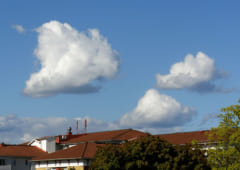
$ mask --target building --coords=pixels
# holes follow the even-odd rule
[[[109,143],[114,144],[121,144],[127,141],[132,141],[150,134],[139,131],[131,129],[127,129],[108,131],[90,133],[76,134],[72,134],[70,127],[65,135],[52,136],[48,136],[36,139],[24,144],[20,145],[0,145],[0,170],[43,170],[70,170],[71,168],[77,170],[87,170],[98,148],[103,146]],[[209,149],[209,143],[208,138],[206,134],[207,131],[197,131],[195,132],[189,132],[166,134],[155,135],[175,145],[183,145],[192,143],[193,140],[198,141],[199,146],[203,149]]]
[[[39,139],[34,139],[31,141],[27,143],[25,143],[29,146],[35,146],[39,148],[40,148],[46,152],[51,153],[56,151],[56,141],[55,143],[56,137],[52,136],[46,136],[48,137],[37,138]]]
[[[215,149],[217,142],[211,141],[209,141],[207,133],[211,131],[207,130],[204,130],[202,131],[189,132],[175,133],[169,134],[165,134],[155,135],[157,136],[161,137],[160,138],[165,140],[174,145],[180,145],[193,144],[193,142],[196,142],[196,145],[194,145],[194,148],[198,148],[204,151],[205,151],[205,156],[209,155],[208,154],[207,151],[210,149]]]
[[[135,140],[140,137],[142,136],[146,136],[148,134],[146,133],[131,129],[116,130],[110,131],[106,131],[90,133],[76,134],[72,134],[70,127],[66,135],[62,135],[50,137],[45,137],[37,139],[32,140],[31,142],[27,143],[27,145],[32,146],[36,146],[49,153],[55,152],[59,150],[65,149],[83,143],[87,142],[94,143],[100,143],[98,142],[105,143],[121,143],[127,141]]]
[[[149,134],[131,129],[116,130],[112,131],[107,131],[91,133],[78,134],[74,135],[71,132],[70,127],[66,135],[60,135],[55,137],[55,146],[53,146],[53,141],[51,137],[46,137],[39,139],[34,140],[28,143],[28,145],[32,145],[40,147],[50,154],[35,157],[31,160],[36,170],[66,170],[70,168],[75,168],[75,170],[86,170],[90,164],[91,160],[94,156],[96,152],[98,147],[103,146],[108,143],[115,144],[121,144],[127,141],[135,140],[139,138]],[[54,152],[47,150],[48,148],[52,149],[53,147],[57,150]]]
[[[32,166],[32,164],[31,159],[37,156],[42,156],[48,154],[39,148],[34,146],[20,145],[12,145],[0,144],[0,170],[31,170]]]
[[[78,145],[65,149],[57,151],[56,152],[34,158],[33,159],[32,161],[35,166],[35,170],[67,170],[71,168],[75,170],[87,170],[90,164],[91,160],[94,156],[99,146],[100,147],[105,145],[103,144],[91,143],[85,142],[87,143],[82,143]]]
[[[108,143],[117,144],[121,144],[127,141],[135,140],[139,138],[148,134],[136,130],[130,129],[122,129],[124,130],[119,130],[100,132],[82,134],[76,135],[72,135],[69,130],[66,135],[56,136],[56,148],[58,148],[58,151],[45,155],[37,157],[32,160],[35,166],[36,170],[67,170],[67,168],[75,168],[75,170],[86,170],[90,164],[91,160],[94,156],[99,146],[103,146]],[[165,134],[155,135],[175,145],[180,145],[191,144],[193,140],[197,141],[201,148],[207,149],[209,143],[208,138],[206,134],[207,131],[198,131],[194,132],[187,132],[179,133]],[[46,140],[47,138],[42,139]]]
[[[179,133],[165,134],[160,134],[155,136],[159,136],[161,138],[166,140],[172,144],[176,145],[180,145],[191,144],[193,140],[198,141],[199,144],[203,145],[208,144],[209,140],[208,141],[208,136],[205,134],[210,131],[206,130],[203,130],[205,131],[186,132]]]

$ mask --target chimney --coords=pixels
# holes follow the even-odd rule
[[[85,131],[87,128],[87,119],[85,119],[84,125]]]
[[[78,120],[76,120],[76,130],[77,134],[79,134],[78,129]]]
[[[88,132],[87,131],[87,119],[85,119],[84,122],[84,133]]]
[[[0,147],[4,147],[5,145],[6,144],[2,142],[0,145]]]
[[[70,130],[72,130],[71,125],[68,129],[67,136],[72,135],[72,131]]]

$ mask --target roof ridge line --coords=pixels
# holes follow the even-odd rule
[[[84,146],[83,152],[82,153],[81,158],[85,158],[84,157],[88,143],[87,141]]]
[[[92,134],[97,133],[110,132],[120,131],[127,130],[134,130],[130,128],[125,128],[127,129],[119,129],[109,130],[99,131],[87,133],[85,134]]]
[[[122,133],[112,138],[112,140],[116,139],[118,137],[122,136],[122,135],[127,133],[131,131],[133,129],[126,129],[127,131],[126,132],[122,132]]]
[[[200,130],[198,131],[188,131],[178,132],[168,133],[158,134],[154,134],[154,136],[159,135],[166,135],[177,134],[190,133],[194,133],[203,132],[212,131],[210,130]]]

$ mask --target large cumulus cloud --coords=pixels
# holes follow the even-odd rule
[[[120,124],[122,127],[127,126],[125,127],[142,128],[167,128],[171,127],[171,128],[179,126],[191,120],[193,115],[197,114],[196,113],[195,109],[190,107],[183,106],[177,101],[173,98],[169,96],[162,94],[160,94],[157,90],[153,89],[149,89],[145,94],[138,102],[136,108],[132,111],[123,115],[120,120]]]
[[[217,86],[214,82],[218,79],[219,79],[223,78],[227,76],[227,73],[216,68],[215,65],[214,60],[202,52],[198,52],[195,58],[192,54],[190,54],[186,56],[183,62],[179,62],[172,65],[170,69],[170,73],[166,75],[157,74],[156,77],[157,82],[157,86],[162,89],[179,89],[186,88],[190,90],[201,92],[209,92],[216,91],[221,92],[225,92],[229,91]]]
[[[41,65],[41,69],[37,72],[31,74],[30,78],[26,82],[26,86],[22,93],[34,97],[38,97],[55,95],[59,93],[89,93],[98,91],[100,87],[97,85],[96,81],[107,78],[110,79],[114,77],[118,71],[119,65],[118,53],[112,49],[106,38],[101,35],[97,29],[90,29],[86,32],[79,32],[70,25],[66,23],[61,23],[57,21],[51,21],[36,29],[38,35],[38,45],[34,52]]]

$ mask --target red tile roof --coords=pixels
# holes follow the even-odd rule
[[[35,161],[52,160],[75,159],[86,159],[93,158],[99,146],[104,146],[104,144],[88,143],[83,143],[78,145],[67,149],[57,151],[46,155],[37,157],[32,160]]]
[[[81,135],[76,136],[65,141],[61,142],[66,144],[75,143],[81,143],[76,146],[67,149],[56,151],[56,152],[34,158],[33,161],[57,160],[76,159],[89,159],[93,158],[98,148],[98,146],[103,146],[106,144],[102,144],[94,143],[94,141],[120,140],[134,140],[142,136],[146,136],[148,134],[142,132],[130,129],[126,129],[124,130],[120,130],[101,132],[92,133]],[[168,141],[173,144],[187,144],[192,142],[192,140],[196,140],[200,142],[207,142],[208,140],[207,136],[204,134],[208,131],[200,131],[196,132],[192,132],[176,133],[170,134],[154,135],[159,137]]]
[[[190,144],[193,140],[197,140],[198,142],[203,143],[208,142],[208,136],[206,134],[207,130],[203,131],[189,132],[177,133],[169,134],[155,135],[158,136],[163,139],[164,139],[173,144]]]
[[[46,155],[48,153],[42,150],[37,147],[33,146],[21,145],[11,145],[1,144],[0,147],[0,156],[6,156],[23,157],[34,157],[42,155]]]
[[[66,144],[77,143],[88,142],[99,141],[116,140],[131,140],[136,139],[142,136],[146,136],[148,134],[146,133],[130,129],[125,129],[123,130],[106,131],[102,132],[88,133],[87,134],[79,135],[75,137],[71,137],[70,139],[63,141],[62,141],[59,143]]]
[[[67,149],[57,151],[53,153],[51,153],[47,155],[37,157],[33,159],[33,161],[50,160],[74,159],[84,159],[93,158],[97,150],[98,146],[104,146],[104,144],[99,144],[95,142],[107,141],[130,140],[135,140],[142,136],[146,136],[148,134],[146,133],[130,129],[125,129],[123,130],[118,130],[99,132],[76,135],[67,136],[69,137],[67,138],[69,139],[60,141],[60,143],[65,144],[77,144],[78,142],[78,145]]]

